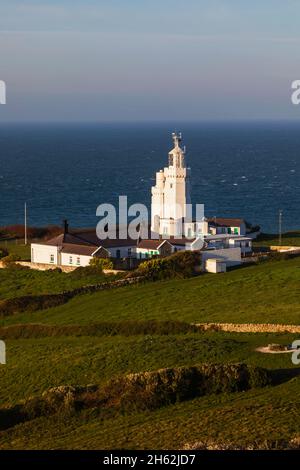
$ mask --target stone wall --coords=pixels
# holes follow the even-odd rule
[[[205,331],[209,330],[230,332],[253,333],[300,333],[300,325],[271,324],[260,324],[248,323],[244,324],[224,323],[197,323],[196,326],[200,329]]]
[[[79,267],[77,266],[59,266],[51,264],[35,263],[23,261],[16,261],[15,263],[22,266],[41,271],[51,270],[58,269],[65,273],[69,273],[73,271]],[[103,273],[106,274],[116,274],[124,271],[113,269],[109,269],[105,270],[104,268]],[[6,268],[7,267],[4,263],[0,261],[0,269]]]
[[[133,284],[137,284],[145,280],[141,277],[134,277],[130,278],[122,279],[110,282],[105,282],[100,284],[83,286],[69,291],[64,291],[60,293],[54,294],[31,295],[18,297],[11,299],[0,300],[0,317],[3,317],[23,312],[31,312],[50,308],[65,304],[75,296],[105,290],[112,289]]]
[[[300,247],[298,246],[289,246],[275,245],[277,246],[272,246],[270,247],[271,251],[283,252],[294,253],[300,253]]]

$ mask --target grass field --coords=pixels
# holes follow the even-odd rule
[[[275,246],[279,245],[279,235],[262,234],[258,239],[253,242],[254,247],[255,246],[263,246],[267,247],[271,246]],[[284,246],[300,246],[300,231],[295,231],[293,232],[287,232],[283,234],[282,235],[282,240],[281,244]]]
[[[231,394],[212,395],[177,404],[146,413],[135,413],[102,420],[93,409],[72,416],[58,415],[47,418],[42,418],[17,426],[1,435],[1,449],[50,449],[112,449],[181,449],[186,444],[204,440],[210,438],[217,442],[227,440],[243,444],[256,441],[287,439],[300,434],[298,389],[299,391],[300,379],[296,378],[287,383],[271,388],[253,390],[246,392]]]
[[[273,342],[287,344],[298,337],[294,335],[254,334],[229,334],[218,332],[199,333],[193,334],[169,335],[142,335],[125,337],[119,336],[97,338],[93,337],[72,337],[50,338],[7,340],[7,352],[8,366],[3,368],[1,375],[0,403],[6,405],[11,404],[35,394],[39,394],[49,388],[63,384],[74,385],[78,384],[83,385],[94,383],[103,383],[113,376],[148,370],[155,370],[166,367],[188,366],[203,363],[235,363],[242,362],[272,369],[288,368],[292,366],[290,354],[275,355],[258,353],[255,348]]]
[[[30,242],[26,245],[24,245],[24,241],[22,240],[17,239],[13,240],[10,240],[0,241],[0,248],[4,248],[8,250],[9,254],[14,254],[18,256],[22,260],[26,261],[30,261],[30,254],[31,256],[30,247]]]
[[[115,275],[107,275],[96,273],[76,270],[70,273],[64,273],[57,270],[40,271],[15,267],[13,265],[6,269],[0,269],[0,300],[14,298],[29,295],[35,295],[57,293],[74,289],[86,285],[91,285],[98,284],[119,278]]]
[[[300,324],[300,257],[284,261],[271,261],[234,270],[221,275],[208,274],[185,280],[173,280],[150,283],[76,297],[65,305],[40,312],[16,315],[0,321],[0,324],[35,322],[55,324],[76,323],[80,324],[110,320],[116,321],[129,319],[134,320],[181,320],[190,322],[279,323]],[[23,279],[24,273],[7,278],[8,286],[3,279],[0,290],[10,297],[14,295],[14,283],[18,284],[18,276]],[[63,286],[60,282],[53,288],[54,283],[61,279],[68,279],[69,274],[55,277],[55,273],[39,273],[38,279],[51,279],[48,283],[53,289],[59,289]],[[28,293],[30,284],[23,289]],[[0,270],[0,276],[7,275]],[[33,277],[37,274],[25,274]]]
[[[168,367],[191,366],[203,363],[231,364],[240,362],[286,373],[289,369],[293,373],[279,384],[243,392],[211,394],[152,410],[119,413],[103,416],[97,407],[67,414],[59,412],[52,416],[42,416],[0,431],[0,449],[81,448],[85,449],[114,448],[148,449],[153,448],[181,448],[186,444],[209,438],[216,440],[230,440],[243,443],[258,440],[289,438],[300,435],[298,390],[300,382],[299,371],[292,363],[290,354],[261,354],[254,349],[272,343],[288,344],[297,339],[297,335],[209,332],[201,332],[141,334],[85,335],[34,337],[34,324],[52,325],[54,329],[60,325],[85,325],[107,321],[119,322],[125,320],[179,320],[187,322],[213,321],[242,323],[251,322],[291,323],[300,324],[300,257],[284,261],[269,261],[235,270],[221,275],[203,275],[190,279],[155,282],[78,296],[62,306],[38,312],[17,314],[1,319],[1,326],[26,324],[33,333],[26,339],[6,339],[7,365],[0,365],[0,410],[33,396],[39,397],[48,388],[64,385],[104,384],[113,377]],[[19,295],[54,292],[72,288],[81,283],[93,283],[94,279],[74,279],[73,275],[54,272],[47,273],[14,269],[0,270],[0,299],[11,298]]]

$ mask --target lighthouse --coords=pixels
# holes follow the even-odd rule
[[[156,173],[156,184],[152,188],[151,192],[152,196],[151,205],[151,229],[154,233],[164,237],[173,237],[182,236],[183,226],[183,219],[189,217],[190,199],[189,187],[190,169],[186,167],[185,156],[185,149],[180,148],[182,139],[181,133],[173,133],[172,135],[174,146],[168,155],[168,166]]]

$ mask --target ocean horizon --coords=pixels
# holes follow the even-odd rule
[[[259,224],[264,232],[278,233],[278,212],[283,209],[283,231],[289,231],[300,228],[299,206],[300,202],[300,123],[290,121],[235,121],[221,122],[175,123],[156,122],[124,123],[36,123],[0,124],[0,226],[24,223],[24,202],[28,203],[28,225],[37,226],[61,223],[63,219],[68,219],[71,227],[91,227],[97,224],[96,209],[100,203],[110,203],[117,206],[119,195],[128,195],[128,205],[136,202],[146,204],[150,212],[151,187],[155,180],[155,172],[167,165],[169,151],[172,147],[171,132],[182,131],[183,143],[187,148],[186,161],[191,170],[191,195],[193,204],[204,203],[206,216],[241,217],[255,225]]]

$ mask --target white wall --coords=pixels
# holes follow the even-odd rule
[[[239,248],[227,248],[229,249],[211,250],[203,251],[201,252],[202,258],[202,266],[204,269],[206,262],[206,260],[210,258],[220,259],[225,261],[227,267],[233,266],[242,264],[241,263],[241,249]]]
[[[205,269],[207,272],[214,273],[219,273],[226,272],[226,262],[221,262],[217,260],[214,258],[210,259],[207,259],[205,265]]]
[[[58,247],[54,246],[38,244],[31,244],[31,262],[33,263],[48,264],[68,266],[88,266],[92,257],[90,256],[62,253],[58,256]],[[54,257],[54,262],[51,263],[51,255],[55,256]],[[70,255],[73,259],[73,264],[70,264]],[[81,259],[80,260],[80,264],[77,264],[77,258]]]
[[[92,256],[80,255],[71,254],[65,253],[61,253],[61,265],[68,266],[73,266],[77,267],[81,266],[84,267],[89,265],[92,258]],[[72,257],[72,265],[70,262],[70,257]],[[79,265],[77,262],[77,257],[79,260]]]
[[[252,252],[252,240],[247,241],[243,240],[235,239],[230,239],[229,241],[229,245],[231,248],[240,247],[243,254],[250,253]],[[251,246],[246,246],[248,244]]]
[[[136,244],[132,245],[134,246],[125,246],[121,247],[107,248],[108,253],[109,251],[110,257],[117,257],[117,250],[120,250],[120,258],[128,257],[128,249],[131,248],[131,255],[134,255],[134,250],[136,246]]]
[[[58,251],[57,246],[44,245],[40,244],[31,244],[31,262],[37,263],[48,264],[52,264],[57,265],[58,259]],[[54,257],[54,261],[55,262],[51,263],[51,255],[55,256]]]

